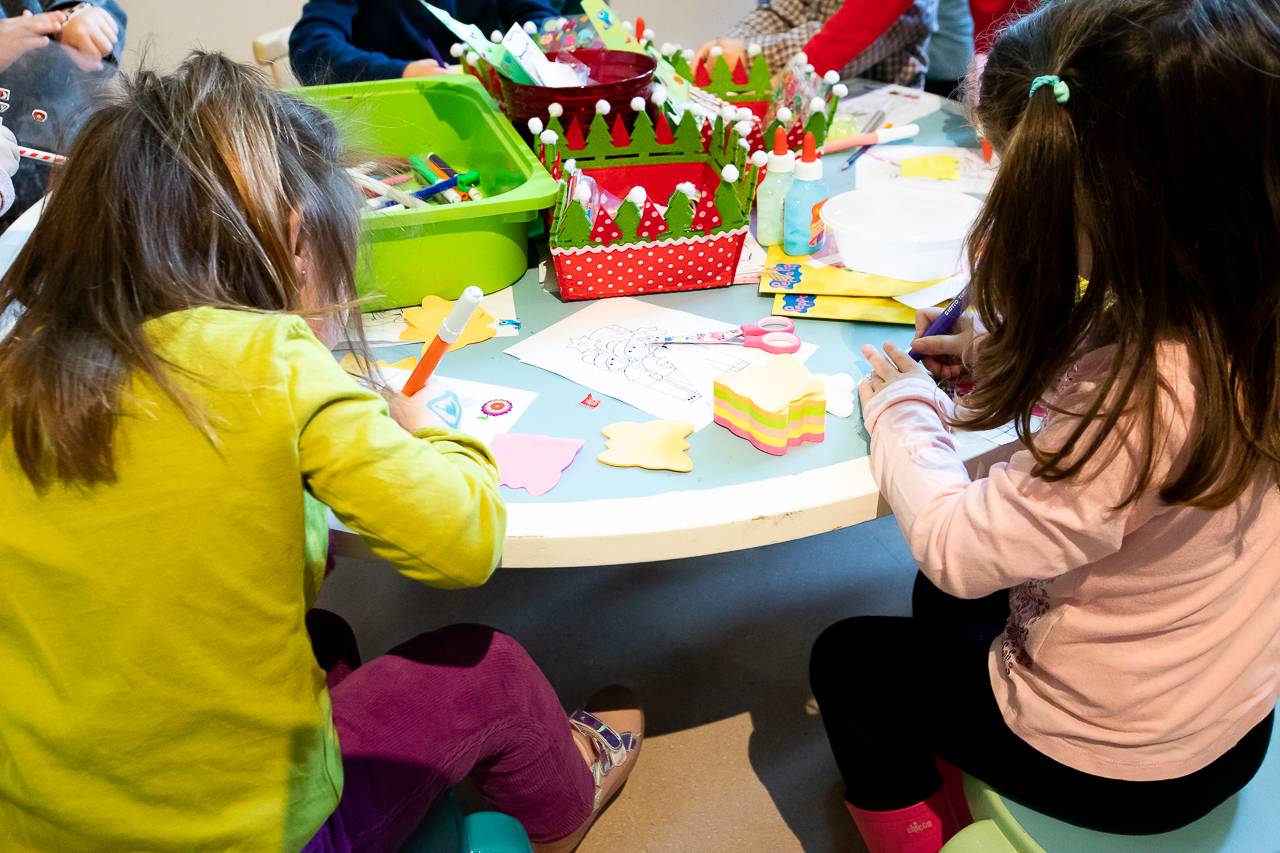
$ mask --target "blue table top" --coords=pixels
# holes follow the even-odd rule
[[[583,439],[587,442],[574,464],[565,472],[558,486],[544,496],[533,497],[523,490],[503,489],[505,498],[512,503],[535,501],[583,501],[604,498],[640,497],[674,491],[736,485],[823,467],[866,455],[869,442],[858,413],[847,419],[828,417],[825,441],[794,448],[781,458],[765,454],[721,427],[710,425],[689,437],[694,470],[687,474],[631,468],[619,469],[600,464],[593,458],[605,449],[600,429],[618,421],[652,421],[652,415],[598,393],[599,407],[592,409],[579,404],[590,389],[507,355],[503,350],[591,303],[561,301],[555,294],[555,269],[548,259],[546,281],[540,285],[538,268],[529,269],[515,286],[515,303],[522,328],[520,338],[498,338],[451,353],[441,366],[440,375],[536,391],[538,397],[515,425],[513,431]],[[805,319],[796,319],[799,335],[819,347],[806,364],[813,372],[866,374],[869,368],[858,350],[862,344],[890,341],[905,346],[913,335],[908,326]],[[759,296],[757,284],[707,290],[639,297],[649,302],[731,323],[751,322],[771,312],[771,297]],[[963,117],[943,111],[921,119],[921,135],[911,144],[975,146],[978,141]],[[824,174],[832,195],[854,188],[854,170],[839,171],[848,153],[825,157]],[[417,354],[415,346],[386,349],[397,357]]]

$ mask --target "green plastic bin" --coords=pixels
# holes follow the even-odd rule
[[[362,306],[367,311],[418,304],[429,293],[455,300],[466,286],[477,285],[488,294],[516,282],[528,267],[528,227],[542,209],[552,206],[559,188],[474,77],[450,74],[432,77],[301,88],[295,93],[325,110],[337,123],[349,148],[363,155],[404,157],[435,152],[460,171],[472,169],[479,171],[486,199],[364,216],[365,238],[357,273],[358,292],[372,298]]]

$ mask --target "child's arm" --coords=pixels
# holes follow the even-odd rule
[[[290,395],[299,425],[299,458],[306,488],[406,576],[431,585],[449,588],[476,586],[486,581],[498,563],[505,535],[506,510],[498,488],[496,465],[484,446],[474,439],[442,429],[422,429],[412,436],[390,418],[386,402],[376,393],[358,386],[300,319],[291,323],[282,349],[291,366]]]
[[[964,598],[977,598],[1027,580],[1052,578],[1116,552],[1137,516],[1134,505],[1115,511],[1133,484],[1140,451],[1122,440],[1109,441],[1097,464],[1091,464],[1089,482],[1048,482],[1031,474],[1035,462],[1029,451],[1016,452],[1007,464],[993,465],[987,477],[972,483],[943,420],[951,414],[951,403],[922,371],[889,383],[864,404],[864,419],[871,437],[872,473],[894,512],[920,570],[942,590]],[[1074,417],[1051,415],[1036,440],[1045,449],[1063,444],[1078,422]]]
[[[887,31],[889,27],[911,7],[913,0],[846,0],[804,47],[809,61],[820,74],[833,69],[838,71],[852,61],[876,40]]]
[[[363,50],[352,44],[353,22],[359,8],[356,0],[310,0],[303,9],[301,18],[292,30],[289,41],[291,66],[300,81],[305,85],[340,82],[352,82],[402,77],[409,63],[379,52]]]

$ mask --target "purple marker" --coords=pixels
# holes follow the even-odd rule
[[[939,316],[931,323],[920,337],[925,337],[948,334],[953,330],[960,317],[967,308],[966,290],[961,290],[951,301]],[[924,357],[913,350],[909,350],[908,355],[914,360],[919,361]]]

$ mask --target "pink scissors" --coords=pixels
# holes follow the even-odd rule
[[[709,332],[690,335],[664,336],[655,336],[648,339],[649,343],[657,345],[682,344],[734,344],[761,349],[772,354],[794,354],[801,348],[801,340],[795,333],[795,324],[790,318],[770,316],[764,318],[753,324],[747,324],[721,332]]]

